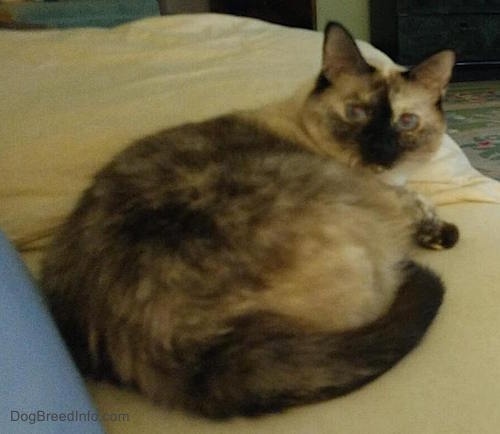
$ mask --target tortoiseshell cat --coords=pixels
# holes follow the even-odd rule
[[[55,238],[44,262],[42,281],[55,316],[78,364],[86,374],[101,375],[136,387],[155,401],[212,417],[258,414],[338,396],[357,388],[381,375],[418,344],[441,304],[444,288],[438,276],[410,260],[415,242],[431,248],[451,247],[459,238],[456,226],[440,221],[432,209],[415,194],[380,183],[373,168],[389,168],[410,155],[431,154],[438,146],[445,128],[440,103],[455,60],[452,51],[442,51],[408,71],[383,74],[365,61],[350,35],[340,24],[330,23],[325,32],[322,72],[306,96],[255,111],[238,113],[163,131],[132,144],[99,172]]]

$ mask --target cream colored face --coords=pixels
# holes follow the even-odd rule
[[[306,126],[324,152],[331,154],[349,154],[364,165],[390,167],[407,155],[429,155],[438,147],[445,129],[444,117],[441,107],[441,100],[450,77],[455,55],[449,51],[440,52],[408,71],[395,70],[389,74],[384,75],[366,63],[350,35],[341,27],[335,25],[326,30],[323,58],[323,67],[316,86],[309,99]]]
[[[445,122],[441,104],[444,89],[428,88],[424,83],[410,80],[398,73],[389,80],[388,93],[392,114],[392,123],[400,135],[401,145],[409,150],[426,153],[434,151],[439,144],[440,139],[445,130]]]

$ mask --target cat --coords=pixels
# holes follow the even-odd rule
[[[136,141],[103,167],[58,232],[43,261],[41,280],[53,313],[78,365],[85,374],[134,386],[156,402],[212,418],[258,415],[339,396],[358,388],[384,373],[418,344],[437,313],[444,295],[444,285],[438,275],[410,259],[416,244],[432,248],[450,248],[459,240],[458,227],[440,220],[432,206],[417,194],[382,183],[376,174],[412,156],[431,154],[439,145],[445,129],[441,100],[455,62],[452,51],[441,51],[411,69],[383,74],[365,61],[349,32],[339,23],[330,23],[325,30],[322,70],[307,94],[253,111],[232,113],[201,122],[182,125]]]

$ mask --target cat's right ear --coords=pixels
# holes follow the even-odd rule
[[[334,22],[329,22],[325,30],[323,46],[323,50],[322,73],[330,82],[334,82],[340,73],[352,74],[363,74],[373,71],[373,68],[365,61],[352,36],[341,24]]]
[[[452,72],[455,62],[455,53],[451,50],[443,50],[433,55],[414,67],[408,71],[408,77],[412,80],[417,81],[423,84],[428,88],[437,90],[439,92],[443,93],[451,78]]]

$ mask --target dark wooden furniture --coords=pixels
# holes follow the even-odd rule
[[[475,80],[500,79],[500,0],[370,0],[370,14],[371,42],[398,62],[407,65],[413,65],[432,53],[444,48],[454,49],[457,54],[457,64],[454,75],[454,80]]]
[[[255,0],[251,1],[245,0],[210,0],[210,11],[215,12],[253,17],[279,24],[295,27],[310,29],[316,29],[316,9],[315,0]]]

